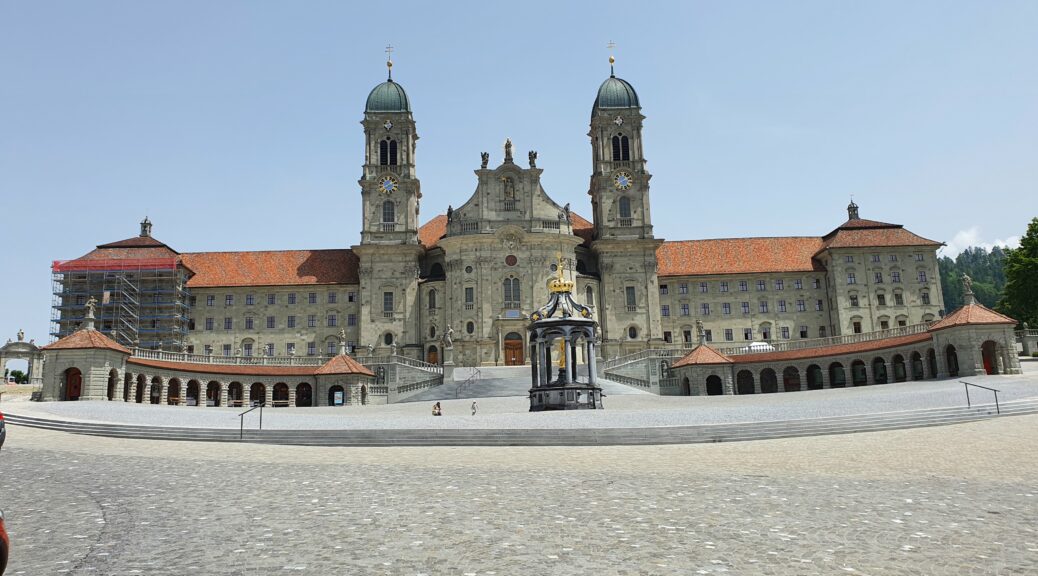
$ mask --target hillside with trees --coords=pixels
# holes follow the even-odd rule
[[[997,246],[988,251],[981,247],[969,247],[953,259],[946,256],[938,260],[946,312],[951,312],[964,304],[961,278],[964,272],[973,279],[972,287],[978,302],[990,308],[994,309],[1002,297],[1006,282],[1005,269],[1006,251]]]

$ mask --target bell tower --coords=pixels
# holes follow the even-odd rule
[[[636,92],[631,84],[615,76],[614,66],[615,60],[611,55],[610,60],[611,74],[600,87],[592,111],[589,136],[591,140],[593,165],[589,194],[592,198],[595,233],[595,238],[653,238],[649,197],[649,181],[651,176],[645,168],[642,141],[642,124],[644,119]]]

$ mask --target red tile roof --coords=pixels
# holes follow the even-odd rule
[[[188,283],[188,287],[279,286],[335,284],[359,284],[358,268],[359,260],[354,251],[347,249],[328,250],[261,251],[253,252],[212,252],[183,254],[181,258],[186,266],[195,273]]]
[[[447,219],[446,215],[439,215],[420,227],[419,232],[419,242],[429,249],[434,247],[438,244],[438,240],[446,234],[447,224]]]
[[[81,329],[42,348],[44,350],[77,349],[108,349],[129,355],[132,352],[128,349],[96,330],[88,329]]]
[[[373,372],[369,369],[350,357],[339,355],[330,360],[322,366],[283,366],[210,364],[164,361],[136,358],[132,357],[127,360],[127,364],[184,372],[214,374],[221,374],[235,376],[295,376],[299,377],[332,374],[358,374],[370,376],[374,376]]]
[[[686,355],[673,364],[671,368],[676,368],[684,366],[697,365],[731,364],[733,361],[728,357],[720,353],[709,346],[704,344],[699,344]]]
[[[589,243],[593,238],[594,231],[592,222],[573,212],[571,214],[571,227],[572,225],[574,235],[581,237],[584,241],[584,243]]]
[[[930,327],[931,332],[958,326],[969,325],[993,325],[1001,324],[1016,325],[1017,321],[1009,317],[994,311],[980,304],[974,303],[962,306]]]
[[[734,355],[730,358],[737,364],[789,361],[830,356],[835,356],[851,354],[859,354],[930,341],[932,337],[926,332],[923,333],[871,341],[785,351],[765,352],[761,353]]]
[[[927,239],[906,230],[900,225],[856,218],[845,222],[822,238],[824,244],[819,251],[834,248],[861,247],[927,246],[942,246],[942,243]]]
[[[361,374],[369,376],[374,376],[374,372],[351,357],[346,355],[341,354],[334,357],[314,372],[317,375],[350,374]]]
[[[659,265],[659,277],[678,276],[778,272],[807,272],[825,270],[813,257],[823,243],[819,237],[774,237],[770,238],[743,238],[677,241],[664,242],[656,252]]]

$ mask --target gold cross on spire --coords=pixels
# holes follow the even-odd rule
[[[616,46],[616,44],[611,40],[607,43],[607,48],[610,52],[609,60],[610,64],[611,72],[611,76],[614,74],[613,66],[615,62],[615,59],[612,53]]]
[[[394,50],[393,46],[391,44],[387,44],[385,51],[387,55],[387,60],[386,64],[388,69],[389,78],[391,81],[391,75],[393,63],[391,57],[391,55]]]

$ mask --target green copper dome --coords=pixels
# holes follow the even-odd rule
[[[637,95],[632,85],[626,81],[611,75],[600,87],[595,101],[594,108],[599,109],[636,108],[640,107]]]
[[[376,86],[368,96],[366,104],[366,112],[411,112],[408,96],[402,87],[391,79]]]

